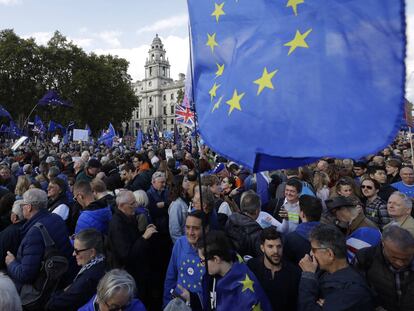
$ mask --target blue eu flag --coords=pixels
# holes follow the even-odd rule
[[[45,95],[39,100],[38,105],[41,106],[55,106],[72,107],[72,104],[68,101],[61,99],[57,92],[53,90],[48,90]]]
[[[115,138],[116,134],[115,130],[112,124],[110,123],[108,128],[107,131],[103,132],[101,136],[98,140],[97,143],[100,144],[104,144],[108,147],[112,147],[113,143],[113,139]]]
[[[405,39],[404,0],[292,0],[276,1],[258,0],[212,1],[188,0],[189,13],[190,17],[194,97],[201,135],[206,143],[217,152],[256,171],[298,166],[324,156],[357,158],[377,151],[391,142],[399,129],[403,112]]]

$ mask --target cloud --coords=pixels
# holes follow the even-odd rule
[[[32,38],[34,38],[36,43],[40,45],[46,45],[48,42],[52,37],[54,33],[52,32],[36,32],[34,33],[21,36],[25,39]]]
[[[20,0],[0,0],[0,5],[7,5],[5,6],[14,5],[20,4],[23,2]]]
[[[92,47],[94,40],[95,39],[89,38],[68,38],[68,40],[73,41],[74,44],[84,49],[84,50],[88,50]]]
[[[188,22],[188,16],[187,14],[183,14],[181,15],[173,16],[169,18],[156,21],[156,22],[150,25],[145,26],[141,28],[136,31],[137,34],[141,34],[147,32],[153,32],[151,33],[157,32],[163,30],[171,29],[179,27],[186,26]]]
[[[171,67],[171,78],[177,81],[179,73],[186,73],[189,59],[189,47],[188,38],[182,38],[175,36],[169,36],[165,38],[160,37],[166,50],[166,56],[169,60]],[[139,46],[129,49],[97,49],[93,50],[96,54],[101,55],[111,54],[128,60],[130,64],[128,71],[134,81],[141,80],[145,77],[145,62],[148,57],[148,52],[150,48],[149,44]]]
[[[121,44],[118,38],[122,33],[117,31],[106,31],[98,34],[96,35],[112,48],[117,48],[121,46]]]

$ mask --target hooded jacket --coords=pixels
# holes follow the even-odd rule
[[[105,201],[95,201],[90,204],[80,213],[75,229],[75,234],[85,229],[93,228],[106,235],[108,233],[108,229],[109,223],[112,218],[112,213],[110,208]]]
[[[226,224],[225,229],[226,233],[233,242],[235,246],[237,252],[242,256],[249,255],[255,257],[261,256],[262,254],[260,248],[260,234],[262,230],[261,226],[253,219],[245,214],[239,213],[235,213],[230,215]]]

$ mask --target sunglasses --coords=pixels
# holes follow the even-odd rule
[[[128,304],[121,306],[117,306],[113,307],[109,306],[105,301],[105,305],[108,307],[108,311],[117,311],[121,310],[121,311],[125,310],[129,308],[131,304],[131,302],[127,303]]]
[[[361,185],[361,189],[366,189],[371,190],[374,188],[372,186],[366,185]]]
[[[74,251],[76,255],[79,255],[80,253],[90,249],[90,248],[81,249],[79,250],[75,248],[74,247]]]

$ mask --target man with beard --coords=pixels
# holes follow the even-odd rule
[[[256,276],[267,295],[274,310],[281,310],[292,311],[297,309],[297,304],[298,288],[301,274],[299,268],[282,258],[283,252],[283,246],[280,233],[273,227],[268,227],[261,232],[260,237],[261,243],[260,247],[265,256],[252,259],[247,262],[248,267]]]

